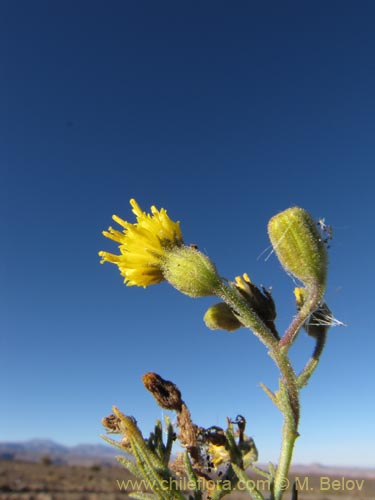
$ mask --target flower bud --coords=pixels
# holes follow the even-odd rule
[[[251,281],[247,273],[245,273],[241,276],[237,276],[233,284],[248,303],[252,309],[272,332],[277,339],[278,335],[274,322],[276,318],[276,307],[270,291],[272,290],[268,290],[264,287],[259,288],[254,284]]]
[[[184,246],[179,248],[175,248],[166,254],[163,265],[163,274],[166,280],[179,291],[189,296],[194,297],[213,295],[216,288],[220,285],[221,281],[214,265],[209,258],[193,247]]]
[[[284,269],[296,277],[309,288],[314,287],[318,289],[320,296],[323,296],[327,272],[327,253],[324,243],[313,219],[306,211],[298,207],[292,207],[272,217],[268,225],[268,232],[274,250]]]
[[[231,308],[225,303],[221,302],[214,305],[210,307],[207,311],[204,316],[204,321],[207,327],[212,330],[216,330],[219,329],[229,331],[233,331],[241,327],[242,325],[239,320],[235,317]]]

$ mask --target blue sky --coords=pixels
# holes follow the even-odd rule
[[[165,283],[145,289],[125,287],[114,266],[99,264],[98,250],[116,250],[101,234],[115,213],[132,222],[129,199],[134,197],[146,211],[153,204],[167,209],[171,218],[180,221],[186,243],[195,243],[214,260],[221,274],[230,279],[246,271],[256,283],[272,287],[278,310],[277,327],[283,332],[294,314],[293,283],[282,271],[275,256],[265,260],[269,243],[265,226],[272,214],[298,204],[334,226],[326,300],[337,317],[349,326],[332,329],[318,370],[302,395],[301,435],[296,447],[295,462],[374,466],[374,343],[372,311],[375,126],[374,2],[205,2],[34,1],[2,2],[0,20],[1,77],[0,114],[2,256],[1,261],[1,384],[0,441],[45,437],[67,444],[99,441],[101,417],[109,413],[113,403],[136,418],[146,434],[162,413],[142,385],[141,374],[153,370],[178,384],[197,424],[225,426],[226,416],[244,415],[264,462],[278,458],[281,417],[258,385],[261,381],[275,389],[277,373],[261,344],[246,329],[233,333],[207,331],[201,318],[214,299],[189,299]],[[313,347],[311,339],[302,332],[292,352],[297,367],[302,367]]]

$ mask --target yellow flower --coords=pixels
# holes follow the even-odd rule
[[[103,235],[119,243],[120,256],[103,251],[99,252],[101,263],[110,262],[118,266],[120,272],[124,279],[124,283],[130,286],[136,285],[145,287],[152,284],[156,284],[164,280],[162,269],[163,262],[168,251],[184,244],[179,224],[169,218],[165,209],[158,210],[155,206],[150,207],[152,215],[143,212],[135,200],[131,198],[130,203],[138,221],[133,224],[125,221],[114,214],[112,219],[124,228],[122,232],[110,227],[107,231],[103,231]]]
[[[228,451],[225,447],[221,445],[217,445],[210,443],[207,449],[210,461],[213,465],[215,469],[224,462],[229,462],[230,460],[230,455]]]
[[[245,273],[241,276],[236,276],[234,285],[240,293],[245,299],[253,310],[265,324],[273,334],[275,338],[279,338],[274,322],[276,318],[276,307],[271,294],[271,290],[268,290],[262,286],[259,288],[253,284],[247,273]]]
[[[247,273],[244,273],[242,277],[240,276],[235,277],[235,285],[238,286],[236,287],[241,289],[245,292],[248,292],[249,288],[249,284],[251,284],[251,281]]]

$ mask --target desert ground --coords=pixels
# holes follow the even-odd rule
[[[36,463],[14,460],[0,460],[0,500],[123,500],[127,498],[130,491],[121,490],[121,485],[132,477],[122,467],[95,465],[88,466],[68,465],[56,465],[46,460]],[[325,475],[301,471],[290,477],[292,482],[295,478],[299,487],[299,500],[350,500],[354,499],[375,500],[375,477],[367,476],[361,477],[360,471],[356,474],[344,475],[336,474]],[[250,497],[243,493],[236,493],[231,495],[232,500],[241,500]],[[290,492],[285,494],[285,500],[290,500]]]

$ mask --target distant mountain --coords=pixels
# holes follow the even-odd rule
[[[48,459],[57,464],[80,465],[91,465],[95,464],[108,465],[113,465],[116,463],[115,456],[119,454],[116,449],[104,444],[82,444],[74,446],[65,446],[48,439],[33,439],[28,441],[18,442],[0,442],[0,458],[11,460],[22,460],[34,462],[38,462],[44,459]]]
[[[350,478],[375,479],[375,468],[366,467],[340,466],[324,465],[314,463],[316,464],[308,464],[304,465],[300,464],[292,465],[291,470],[291,474],[293,475],[308,476],[306,475],[327,476],[333,476]]]
[[[0,442],[0,459],[13,460],[19,460],[33,462],[39,462],[45,459],[49,459],[52,463],[68,465],[97,465],[112,466],[118,464],[114,456],[121,454],[119,450],[108,445],[104,444],[81,444],[74,446],[65,446],[48,439],[33,439],[28,441],[18,442]],[[340,466],[330,466],[318,464],[294,464],[291,469],[291,475],[302,476],[308,475],[331,476],[358,477],[369,479],[375,479],[375,468]],[[269,466],[260,464],[263,469],[267,470]]]

